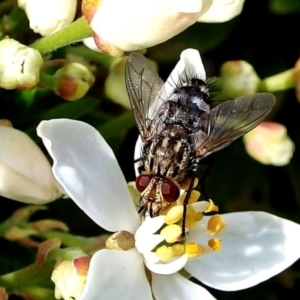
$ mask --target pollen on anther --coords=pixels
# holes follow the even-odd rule
[[[176,224],[172,224],[167,226],[160,231],[160,235],[162,235],[165,239],[167,243],[173,243],[178,241],[179,240],[182,233],[182,227]]]
[[[185,252],[185,246],[181,244],[174,244],[173,246],[172,244],[172,249],[175,256],[180,256],[184,254]]]
[[[189,258],[193,258],[200,255],[204,252],[205,248],[202,246],[198,244],[194,243],[190,243],[185,245],[185,252],[188,256]]]
[[[224,229],[225,225],[225,221],[222,217],[221,215],[215,215],[211,217],[210,218],[207,224],[207,229],[209,232],[211,236],[215,235],[219,233]]]
[[[169,225],[177,222],[182,218],[183,214],[183,206],[181,205],[175,205],[177,206],[173,206],[167,213],[165,217],[165,218],[164,222]]]
[[[214,212],[218,212],[219,210],[218,206],[214,204],[213,200],[211,199],[209,199],[209,204],[208,208],[203,212],[208,213],[214,211]]]
[[[222,241],[218,239],[210,239],[208,242],[208,246],[212,248],[214,251],[218,251],[222,249]]]
[[[172,247],[168,247],[164,245],[164,246],[159,247],[155,252],[155,254],[159,257],[160,261],[165,262],[166,262],[172,259],[174,255],[174,253]]]
[[[197,224],[198,221],[202,220],[203,216],[204,215],[200,212],[195,211],[195,210],[192,205],[187,207],[187,212],[186,221],[185,223],[187,228],[189,229],[193,227]]]
[[[188,204],[191,204],[197,202],[200,196],[201,195],[199,191],[193,190],[191,193],[190,197],[188,201]],[[183,204],[187,193],[186,192],[181,195],[180,194],[179,200],[178,198],[179,203]]]

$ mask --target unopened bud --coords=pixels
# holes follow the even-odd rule
[[[52,274],[51,279],[55,284],[55,298],[58,299],[70,300],[79,299],[84,287],[89,266],[90,260],[90,256],[83,256],[70,260],[65,260],[58,263],[54,269]]]
[[[286,128],[281,124],[273,122],[263,122],[251,131],[245,135],[243,139],[245,144],[246,150],[250,156],[258,161],[263,164],[268,164],[276,166],[283,166],[289,163],[294,151],[294,144],[291,140],[287,134]]]
[[[0,153],[0,195],[4,197],[26,203],[41,204],[47,203],[60,197],[61,195],[57,187],[55,178],[52,173],[51,166],[42,152],[35,143],[31,140],[29,136],[22,132],[13,128],[2,126],[0,126],[0,138],[1,142]]]
[[[16,88],[25,90],[35,88],[39,82],[40,70],[43,64],[43,60],[41,54],[36,50],[32,48],[26,46],[13,39],[3,39],[0,43],[0,87],[7,89],[16,89]]]
[[[260,80],[254,69],[250,64],[245,61],[239,60],[235,61],[229,61],[225,63],[221,67],[220,74],[222,78],[223,86],[225,92],[230,98],[234,99],[243,95],[252,94],[256,93],[258,85]]]
[[[42,0],[18,0],[18,4],[20,8],[24,9],[27,16],[30,24],[30,28],[35,32],[45,36],[49,35],[63,28],[70,24],[73,20],[75,15],[77,2],[76,0]]]
[[[54,81],[53,84],[53,88],[56,94],[66,100],[70,100],[70,101],[79,99],[85,95],[89,89],[93,84],[95,80],[94,76],[89,69],[85,66],[81,64],[77,63],[71,63],[67,64],[56,72],[53,77]]]

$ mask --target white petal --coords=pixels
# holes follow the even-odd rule
[[[207,22],[211,23],[215,22],[216,23],[225,22],[230,20],[240,14],[243,8],[244,0],[214,0],[211,6],[206,13],[205,13],[197,20],[200,22]]]
[[[108,250],[101,250],[94,254],[91,260],[87,277],[87,281],[83,292],[79,300],[105,300],[110,299],[129,300],[148,300],[146,299],[152,300],[151,290],[145,272],[142,256],[134,249],[128,251]]]
[[[223,247],[221,251],[217,252],[213,252],[208,255],[204,255],[188,262],[185,267],[195,277],[207,285],[222,290],[231,291],[244,289],[258,284],[281,272],[295,262],[300,256],[300,248],[299,244],[300,236],[300,225],[264,212],[241,212],[222,215],[226,222],[226,226],[221,234],[214,237],[221,239]],[[203,243],[203,235],[200,234],[197,243]]]
[[[153,249],[159,244],[166,239],[161,235],[157,234],[153,234],[155,235],[149,235],[142,238],[136,239],[135,246],[139,252],[139,253],[143,254],[149,252]]]
[[[152,274],[152,288],[155,299],[160,300],[170,299],[175,300],[192,300],[196,299],[207,300],[211,300],[215,299],[207,290],[200,286],[190,281],[177,273],[168,276],[164,275]]]
[[[168,263],[152,263],[149,261],[145,260],[145,264],[149,270],[155,273],[163,275],[167,275],[175,273],[182,269],[186,264],[188,260],[188,256],[184,254],[184,255],[173,261]]]
[[[182,52],[179,61],[166,81],[165,86],[167,97],[174,91],[174,87],[180,86],[185,83],[186,83],[187,79],[195,78],[196,77],[203,80],[206,80],[206,74],[200,55],[198,51],[194,49],[187,49]]]
[[[109,231],[114,231],[125,230],[134,233],[140,222],[136,209],[132,201],[123,175],[112,151],[100,134],[91,126],[83,122],[65,119],[55,119],[57,120],[43,121],[38,127],[38,134],[42,139],[47,149],[54,161],[53,171],[55,176],[67,193],[85,213],[99,225]]]
[[[135,239],[139,239],[153,234],[157,231],[163,226],[164,222],[164,216],[159,216],[152,218],[148,216],[146,216],[144,221],[141,225],[137,230],[135,234]]]

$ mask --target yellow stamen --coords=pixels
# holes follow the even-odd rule
[[[222,240],[216,239],[210,239],[208,242],[208,246],[212,248],[214,251],[218,251],[221,250],[222,246]]]
[[[210,233],[211,236],[215,235],[221,232],[225,226],[225,221],[222,217],[221,215],[213,215],[209,220],[207,225],[207,229]]]
[[[189,204],[191,204],[197,202],[200,196],[200,192],[199,191],[193,190],[191,193],[188,203]],[[186,192],[184,193],[180,196],[178,200],[179,202],[179,203],[183,204],[184,201],[186,196]]]
[[[195,243],[190,243],[185,246],[185,252],[188,256],[189,258],[193,258],[200,255],[204,252],[204,247]]]
[[[180,235],[181,237],[182,230],[181,226],[180,226],[176,224],[171,224],[162,229],[160,233],[165,239],[167,243],[172,243],[176,242],[180,240]]]
[[[188,206],[187,209],[186,223],[185,223],[187,228],[189,229],[195,226],[197,223],[199,221],[203,218],[203,214],[200,212],[196,212],[194,208],[192,206]]]
[[[218,212],[219,210],[218,206],[214,204],[214,203],[210,198],[209,201],[210,202],[209,206],[204,212],[206,213],[211,212],[213,211]]]
[[[180,256],[184,254],[185,253],[185,249],[184,245],[180,244],[174,244],[173,246],[172,244],[172,249],[175,256]]]
[[[182,218],[183,214],[183,206],[181,205],[177,205],[173,207],[168,211],[168,212],[165,217],[165,223],[169,225],[177,222]]]
[[[159,257],[160,261],[165,262],[166,262],[172,259],[174,255],[174,253],[172,247],[168,247],[164,245],[158,248],[155,253]]]

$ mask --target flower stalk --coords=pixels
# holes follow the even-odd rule
[[[53,34],[35,41],[34,43],[29,46],[39,51],[41,55],[45,55],[57,49],[91,36],[92,32],[88,23],[85,17],[81,17],[72,23],[68,26]]]

